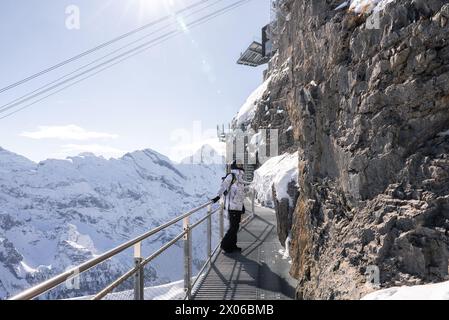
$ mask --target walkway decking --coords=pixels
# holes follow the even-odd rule
[[[256,216],[239,233],[239,245],[243,250],[241,254],[235,253],[228,255],[220,252],[214,264],[201,282],[198,290],[194,294],[193,299],[198,300],[282,300],[293,299],[295,282],[289,275],[290,263],[278,252],[282,249],[277,236],[275,214],[273,210],[261,207],[255,207]]]

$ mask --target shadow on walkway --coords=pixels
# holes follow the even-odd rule
[[[239,234],[239,244],[243,249],[242,253],[225,254],[221,252],[202,282],[193,298],[198,299],[211,299],[228,300],[251,299],[295,299],[295,289],[285,277],[290,277],[288,273],[290,266],[287,261],[282,259],[278,252],[282,247],[277,239],[276,225],[258,214],[245,226],[241,230]],[[262,215],[274,214],[264,208]]]

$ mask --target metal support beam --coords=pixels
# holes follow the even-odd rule
[[[220,240],[223,239],[224,235],[224,205],[222,202],[220,205],[219,217],[220,231]]]
[[[255,204],[256,194],[256,190],[254,189],[252,189],[251,204],[252,209],[250,210],[252,210],[252,214],[255,215]]]
[[[151,230],[144,234],[121,245],[101,255],[79,265],[56,276],[36,286],[24,291],[9,299],[10,300],[31,300],[63,283],[69,279],[79,275],[111,258],[142,241],[177,223],[187,217],[209,206],[213,202],[209,201],[209,202],[182,215],[156,228]]]
[[[211,204],[208,208],[207,228],[207,252],[208,258],[210,258],[212,253],[212,217],[211,215],[212,211],[212,207]]]
[[[135,273],[134,278],[134,300],[144,300],[144,271],[142,266],[141,265],[143,260],[141,252],[141,241],[134,246],[134,260],[135,266],[139,270]]]
[[[134,283],[134,300],[144,300],[144,272],[142,267],[140,267],[138,271],[135,273],[134,278],[135,278]],[[143,259],[144,258],[135,258],[134,261],[135,261],[135,265],[136,267],[140,265],[142,263]]]
[[[191,299],[192,288],[191,284],[192,272],[192,261],[191,252],[192,254],[191,245],[191,233],[189,221],[189,217],[185,218],[183,223],[184,225],[184,231],[186,231],[184,238],[184,288],[186,295],[186,299],[189,300]]]

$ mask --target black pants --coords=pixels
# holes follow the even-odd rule
[[[229,229],[223,239],[221,243],[221,248],[225,251],[231,251],[237,247],[237,234],[239,230],[240,226],[241,218],[243,212],[239,211],[235,211],[229,210],[228,214],[229,216]]]

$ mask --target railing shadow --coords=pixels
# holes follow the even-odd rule
[[[238,297],[238,285],[253,286],[256,292],[264,291],[275,294],[281,294],[285,297],[295,299],[295,288],[284,278],[272,270],[266,263],[251,259],[250,256],[263,245],[272,234],[275,225],[262,217],[255,215],[249,223],[240,230],[251,236],[253,239],[243,250],[241,253],[225,254],[221,252],[221,259],[215,261],[218,265],[214,263],[205,278],[212,273],[223,283],[222,291],[214,292],[224,295],[218,298],[232,300]],[[250,229],[253,223],[262,223],[266,225],[256,232]],[[220,267],[220,263],[226,263],[228,269],[224,274]],[[243,280],[241,276],[244,271],[253,280]],[[232,260],[232,267],[230,263]]]

